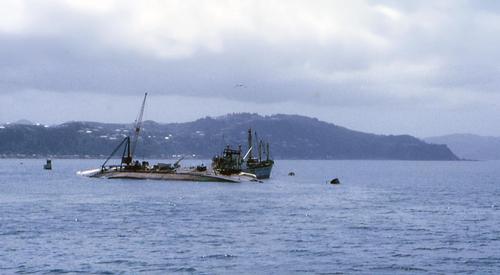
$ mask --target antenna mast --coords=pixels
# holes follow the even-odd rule
[[[145,104],[147,96],[147,91],[145,94],[139,114],[134,124],[134,133],[131,145],[130,152],[130,157],[132,161],[132,159],[134,154],[141,128],[142,128],[143,116],[144,111],[145,107]]]

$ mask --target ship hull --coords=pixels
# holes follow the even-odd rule
[[[270,178],[271,173],[273,166],[274,165],[266,165],[268,166],[244,167],[242,170],[242,171],[247,173],[254,174],[257,178],[258,179],[266,179]]]
[[[111,173],[101,176],[110,179],[144,179],[157,180],[186,181],[209,182],[239,182],[237,178],[223,177],[215,175],[206,174],[190,173],[161,173],[139,172],[111,172]]]
[[[95,178],[116,179],[143,179],[154,180],[177,181],[211,182],[225,182],[236,183],[241,182],[256,181],[256,177],[253,175],[222,175],[206,172],[168,172],[146,171],[118,171],[114,170],[108,171],[101,171],[91,170],[88,172],[84,171],[78,173],[81,175]],[[95,171],[95,174],[90,172]]]

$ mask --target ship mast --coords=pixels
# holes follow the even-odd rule
[[[263,142],[262,140],[261,140],[259,141],[258,150],[258,154],[259,162],[263,161],[262,160],[262,156]]]
[[[253,158],[252,153],[252,146],[253,148],[252,139],[252,131],[250,127],[248,130],[248,146],[249,150],[247,154],[248,154],[248,158],[251,159]]]
[[[270,157],[269,146],[270,148],[269,143],[267,143],[266,146],[266,160],[269,161]]]
[[[137,143],[142,125],[143,119],[143,115],[145,107],[145,104],[147,96],[147,91],[144,96],[144,97],[140,111],[138,116],[134,123],[134,133],[131,144],[130,153],[130,160],[132,160],[134,155]]]

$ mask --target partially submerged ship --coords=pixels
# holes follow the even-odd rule
[[[149,179],[162,180],[216,182],[230,182],[257,181],[257,176],[253,174],[240,170],[232,173],[220,173],[207,167],[202,164],[194,167],[181,167],[179,163],[183,158],[172,164],[166,163],[158,163],[152,166],[146,161],[141,162],[133,158],[139,136],[142,126],[142,122],[147,93],[145,93],[140,112],[134,124],[134,134],[132,138],[128,136],[123,139],[101,166],[100,168],[78,172],[77,174],[88,177],[114,179]],[[120,150],[122,148],[121,162],[117,165],[107,165],[110,159],[114,157]]]
[[[253,143],[252,130],[248,129],[248,149],[245,155],[243,157],[241,146],[237,149],[233,149],[228,145],[224,150],[221,156],[215,156],[212,160],[212,166],[213,170],[221,174],[226,175],[243,172],[255,175],[259,179],[269,179],[274,164],[274,160],[270,159],[269,143],[266,143],[265,153],[267,158],[262,158],[264,146],[264,140],[258,140],[258,157],[253,157],[253,150],[254,146]]]

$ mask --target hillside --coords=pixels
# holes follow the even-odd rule
[[[301,159],[383,159],[406,160],[457,160],[458,158],[444,145],[429,144],[414,137],[406,135],[376,135],[355,131],[313,118],[295,115],[279,115],[265,116],[246,113],[242,114],[231,114],[215,118],[207,117],[191,122],[162,124],[146,120],[139,142],[136,156],[141,157],[169,158],[175,155],[194,155],[201,158],[209,158],[222,150],[225,144],[237,145],[242,144],[246,148],[246,135],[248,127],[254,129],[260,137],[271,143],[271,154],[274,158]],[[59,125],[47,127],[32,125],[4,125],[0,127],[0,157],[27,157],[50,156],[79,157],[106,157],[131,130],[131,125],[90,122],[70,122]]]

